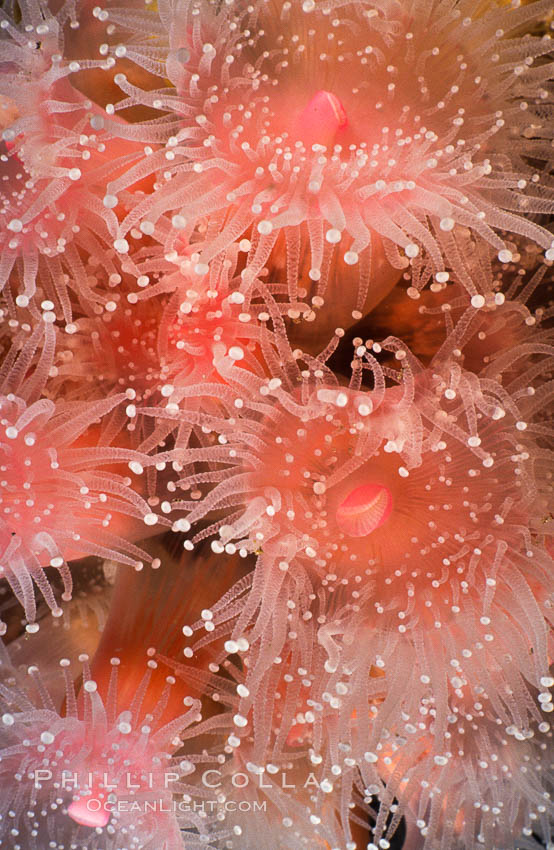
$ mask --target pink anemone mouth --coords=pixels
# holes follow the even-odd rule
[[[341,101],[332,93],[321,89],[311,99],[299,116],[297,120],[295,129],[298,136],[306,145],[320,144],[331,147],[340,131],[345,129],[348,124],[347,116]]]
[[[336,514],[337,523],[343,532],[351,537],[365,537],[384,525],[390,515],[393,505],[392,494],[388,488],[379,484],[370,483],[362,485],[352,490],[337,509]]]
[[[83,826],[94,828],[102,828],[106,826],[109,820],[109,814],[102,805],[101,802],[92,796],[86,796],[72,802],[68,808],[68,815],[77,823]]]

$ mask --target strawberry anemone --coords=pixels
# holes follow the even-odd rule
[[[524,731],[513,724],[506,725],[498,718],[485,691],[473,692],[469,684],[463,695],[454,698],[448,720],[448,734],[441,751],[434,748],[433,735],[434,712],[432,704],[425,704],[417,719],[412,718],[391,730],[391,734],[361,759],[360,768],[362,780],[380,800],[379,817],[372,837],[376,848],[382,836],[391,834],[386,825],[388,813],[395,813],[392,822],[397,824],[400,812],[404,813],[407,825],[406,849],[411,850],[467,849],[485,847],[497,850],[511,846],[516,839],[518,847],[548,846],[552,839],[552,732],[550,723],[543,719]]]
[[[234,734],[252,736],[251,760],[261,764],[270,752],[277,758],[296,758],[310,747],[321,748],[323,723],[329,714],[322,703],[316,704],[312,698],[312,686],[325,675],[324,666],[326,654],[317,643],[318,624],[327,611],[324,603],[312,606],[311,616],[304,618],[302,640],[294,640],[297,625],[294,606],[290,605],[284,624],[289,631],[289,640],[280,655],[275,655],[272,666],[259,676],[259,659],[265,648],[256,642],[250,643],[251,634],[233,640],[233,626],[243,607],[252,577],[247,571],[252,565],[247,563],[242,577],[194,621],[187,622],[182,631],[188,638],[186,651],[182,659],[175,653],[163,659],[188,686],[199,673],[198,657],[210,659],[201,676],[204,697],[233,714]],[[224,557],[211,553],[205,565],[215,577],[225,570],[229,576],[229,563],[235,556]],[[301,615],[306,613],[306,606],[299,606]]]
[[[59,661],[65,685],[65,701],[62,709],[54,703],[37,666],[28,667],[26,679],[17,673],[0,684],[0,696],[3,745],[0,774],[3,790],[1,808],[3,826],[9,833],[13,850],[39,850],[55,835],[57,847],[92,846],[109,850],[121,846],[121,840],[131,850],[140,848],[176,850],[182,846],[181,831],[183,824],[194,830],[195,838],[190,847],[207,846],[199,838],[202,820],[193,814],[176,816],[172,806],[173,795],[187,793],[187,776],[194,771],[194,764],[173,754],[183,746],[182,735],[191,737],[191,726],[201,720],[198,701],[190,699],[176,717],[166,721],[164,712],[175,680],[168,676],[158,695],[157,706],[150,712],[142,701],[149,684],[151,671],[143,666],[143,676],[138,689],[122,708],[118,707],[118,658],[112,658],[109,686],[103,691],[91,676],[87,655],[79,655],[83,688],[77,695],[71,675],[78,675],[68,658]]]
[[[37,585],[55,615],[62,615],[43,567],[50,565],[57,569],[63,578],[65,599],[71,594],[71,578],[66,561],[85,555],[96,555],[136,566],[149,556],[128,540],[147,536],[146,526],[156,525],[158,518],[132,483],[127,466],[144,462],[146,456],[127,448],[103,443],[101,422],[126,397],[122,394],[96,401],[56,402],[41,396],[52,362],[56,334],[50,321],[37,326],[22,348],[6,359],[0,394],[0,420],[2,439],[0,444],[1,496],[0,534],[2,541],[2,574],[9,582],[29,621],[34,621],[36,610],[33,583]],[[41,352],[33,366],[36,350],[40,344]]]
[[[552,234],[529,216],[552,211],[552,186],[541,170],[550,157],[548,82],[552,76],[550,39],[516,34],[548,11],[548,0],[507,8],[499,3],[429,3],[423,10],[418,2],[346,3],[342,2],[228,3],[218,6],[197,0],[183,9],[163,2],[152,15],[154,42],[159,52],[169,51],[159,70],[164,88],[145,92],[120,73],[114,79],[125,95],[115,110],[142,103],[159,113],[159,121],[133,125],[126,133],[140,141],[166,143],[143,166],[157,174],[160,192],[137,200],[119,226],[120,239],[143,219],[165,216],[191,231],[203,217],[210,221],[210,232],[200,255],[205,264],[235,240],[247,235],[252,244],[246,278],[275,263],[285,269],[290,296],[296,293],[299,277],[319,310],[323,299],[348,304],[357,316],[389,292],[403,267],[423,252],[426,266],[442,281],[455,270],[472,295],[476,285],[461,259],[469,230],[507,260],[512,251],[499,230],[519,234],[552,253]],[[152,71],[152,42],[141,34],[144,20],[105,10],[123,40],[133,38],[132,61]],[[114,196],[127,189],[136,175],[132,169],[111,183]],[[328,262],[339,252],[345,266],[334,264]]]
[[[324,850],[344,846],[344,836],[331,783],[317,764],[307,759],[277,759],[266,764],[253,761],[250,742],[231,734],[224,754],[207,766],[204,775],[213,795],[217,794],[217,802],[207,831],[208,839],[214,847],[229,850]]]
[[[376,502],[374,492],[354,488],[336,516],[347,535],[335,548],[335,573],[341,576],[341,564],[358,563],[349,586],[342,589],[335,613],[319,629],[318,640],[329,656],[325,666],[331,676],[323,678],[311,696],[338,693],[337,723],[348,741],[354,716],[371,719],[357,744],[359,754],[374,747],[401,717],[417,727],[419,714],[432,710],[433,753],[440,754],[446,742],[451,704],[473,684],[478,694],[486,692],[493,712],[502,723],[529,731],[531,719],[538,723],[542,711],[552,710],[545,694],[535,695],[550,680],[552,604],[549,582],[552,561],[550,504],[552,497],[551,455],[547,422],[552,396],[552,348],[548,332],[535,328],[535,319],[520,301],[467,309],[443,348],[420,377],[431,384],[419,386],[416,374],[414,404],[419,408],[423,427],[420,462],[412,468],[405,464],[402,488],[390,487],[389,480],[378,479],[392,495],[392,507],[382,525],[358,541],[360,514],[372,521],[378,508],[384,517],[389,507],[388,497]],[[365,466],[372,476],[385,474],[388,462],[380,451]],[[465,350],[475,366],[480,360],[480,375],[463,369]],[[386,675],[376,680],[367,673],[374,664]],[[403,364],[411,355],[396,342]],[[513,348],[504,347],[514,333]]]
[[[113,603],[99,644],[92,660],[92,673],[100,687],[107,688],[111,674],[111,657],[116,646],[120,666],[118,705],[124,706],[138,689],[142,677],[145,660],[150,659],[150,684],[143,694],[145,704],[154,709],[168,672],[173,672],[182,661],[188,665],[187,673],[173,688],[165,709],[165,717],[179,716],[184,700],[192,694],[201,698],[205,695],[205,684],[210,675],[209,664],[216,653],[223,651],[223,644],[214,628],[211,609],[232,585],[245,574],[247,568],[236,556],[222,563],[208,552],[199,552],[193,560],[187,551],[180,557],[165,557],[161,564],[159,559],[154,561],[154,568],[139,571],[119,569],[115,581]],[[201,638],[213,638],[214,645],[205,650],[200,639],[197,649],[190,641],[197,628]]]
[[[294,608],[300,629],[305,630],[315,592],[322,586],[347,601],[319,631],[318,639],[328,653],[327,671],[369,669],[378,658],[392,680],[372,686],[388,693],[383,718],[408,703],[413,707],[430,687],[444,719],[448,700],[442,681],[450,659],[469,651],[466,664],[476,682],[487,681],[497,710],[522,722],[529,708],[527,689],[547,674],[550,657],[547,623],[553,619],[548,577],[552,562],[544,537],[552,488],[546,419],[551,401],[552,351],[547,331],[534,338],[525,306],[500,301],[487,306],[477,302],[467,308],[428,367],[424,369],[400,341],[390,337],[371,351],[358,346],[350,387],[331,386],[320,360],[311,362],[308,370],[289,363],[270,378],[239,369],[228,355],[216,362],[226,384],[218,388],[213,411],[203,421],[207,444],[160,454],[156,459],[177,462],[180,477],[175,486],[191,496],[171,503],[172,510],[184,514],[173,526],[183,530],[207,519],[209,524],[192,535],[188,546],[213,535],[212,551],[259,555],[250,590],[234,622],[234,638],[247,633],[251,644],[266,635],[254,680],[285,644],[287,614]],[[474,338],[485,347],[488,328],[492,353],[477,374],[464,368],[464,351],[472,351]],[[367,705],[367,676],[357,679],[351,708],[343,712],[347,723],[359,697]],[[504,326],[519,338],[512,348],[497,350]],[[374,353],[389,352],[402,371],[380,366]],[[192,395],[216,396],[215,384],[191,389]],[[196,419],[184,406],[171,414],[186,422]],[[368,373],[374,387],[364,390],[361,380]],[[406,677],[414,683],[405,690]]]
[[[345,837],[337,797],[332,795],[333,788],[339,789],[343,781],[335,771],[334,776],[329,761],[312,749],[308,753],[296,736],[295,725],[288,737],[283,726],[293,720],[289,712],[294,704],[299,705],[294,673],[294,655],[280,666],[276,664],[266,682],[267,687],[254,701],[248,700],[249,690],[245,683],[245,669],[250,665],[250,649],[246,640],[226,642],[224,647],[211,644],[214,655],[205,679],[204,694],[220,706],[222,711],[211,725],[221,733],[214,747],[203,754],[203,770],[196,788],[199,799],[215,797],[217,805],[208,810],[207,829],[210,843],[217,848],[280,850],[316,848],[323,850],[344,845]],[[186,679],[190,674],[190,662],[175,665],[176,676]],[[307,688],[314,674],[300,667]],[[284,699],[286,717],[277,708],[286,690],[289,695]]]
[[[2,39],[2,65],[0,75],[0,94],[7,99],[0,146],[0,196],[1,240],[0,287],[8,287],[18,307],[30,307],[36,314],[41,298],[50,301],[69,325],[76,300],[79,304],[101,303],[102,297],[91,289],[85,261],[86,256],[94,256],[100,264],[107,246],[113,246],[117,225],[114,207],[103,188],[118,167],[126,167],[140,157],[141,149],[131,142],[112,138],[102,130],[104,113],[72,86],[72,76],[101,65],[99,60],[69,61],[64,54],[64,29],[78,24],[73,3],[63,3],[55,16],[45,3],[18,4],[13,18],[5,11],[0,12]],[[105,266],[106,276],[110,273],[108,262]]]
[[[186,830],[187,848],[213,847],[206,840],[206,819],[191,802],[191,797],[206,796],[196,765],[206,760],[195,754],[196,734],[201,735],[205,725],[188,729],[194,721],[221,713],[215,701],[204,700],[210,660],[223,646],[216,636],[208,649],[189,650],[191,630],[185,623],[199,621],[205,637],[213,634],[209,608],[246,569],[236,558],[214,568],[213,557],[171,557],[166,549],[163,563],[154,557],[151,568],[131,570],[125,567],[117,571],[108,618],[92,660],[80,654],[81,671],[80,692],[76,697],[72,680],[78,675],[66,658],[61,661],[66,687],[58,674],[30,668],[34,689],[15,683],[0,691],[0,700],[8,733],[17,732],[17,741],[27,736],[30,750],[12,749],[7,736],[9,760],[2,755],[3,774],[0,778],[9,792],[4,803],[21,835],[28,838],[27,827],[37,829],[39,838],[20,847],[40,848],[46,830],[42,818],[49,799],[57,797],[58,813],[47,824],[61,847],[70,847],[70,839],[82,846],[116,850],[124,839],[125,847],[175,850],[182,846],[182,832]],[[23,767],[34,784],[20,785],[15,808],[13,777],[27,751],[30,755]],[[208,723],[211,731],[230,727],[215,716]],[[37,749],[41,759],[33,763],[35,741],[53,745]],[[172,673],[185,660],[188,672],[176,678]],[[161,548],[151,542],[147,545],[151,553],[161,552]]]
[[[146,259],[137,254],[132,262],[137,284],[131,286],[125,261],[117,266],[122,272],[113,274],[109,301],[103,307],[96,306],[93,314],[76,319],[71,333],[57,349],[55,374],[49,382],[50,391],[57,395],[62,392],[69,401],[92,397],[105,398],[124,392],[129,404],[115,408],[110,417],[110,431],[114,434],[125,428],[134,446],[145,452],[162,445],[176,424],[170,420],[152,429],[153,420],[139,415],[145,406],[170,410],[180,403],[187,388],[221,378],[215,367],[215,360],[230,350],[242,353],[241,363],[244,368],[256,368],[262,329],[248,298],[233,283],[237,251],[205,273],[197,274],[194,270],[198,256],[190,250],[163,258],[146,250]],[[179,445],[186,445],[190,437],[190,428],[180,427],[175,437]]]
[[[258,555],[257,567],[236,592],[227,597],[231,607],[218,605],[218,619],[234,622],[233,638],[242,637],[248,627],[249,642],[255,645],[261,633],[273,629],[273,638],[255,664],[257,682],[270,657],[278,655],[289,632],[308,630],[317,587],[331,570],[329,555],[323,548],[323,540],[341,533],[333,519],[327,523],[321,500],[332,501],[335,512],[347,496],[343,481],[369,458],[383,440],[385,431],[400,431],[411,415],[409,400],[400,392],[385,389],[383,373],[378,367],[374,395],[360,388],[362,369],[357,371],[349,388],[341,389],[322,359],[303,357],[300,365],[282,338],[275,334],[276,348],[265,346],[266,362],[255,371],[242,368],[238,352],[232,350],[215,361],[222,382],[191,386],[182,404],[174,410],[145,409],[146,415],[202,426],[203,445],[182,447],[154,455],[151,463],[170,463],[179,476],[169,489],[167,508],[175,518],[173,529],[186,532],[197,522],[202,526],[184,543],[188,550],[212,536],[212,552],[246,557],[249,553]],[[196,411],[199,398],[204,409],[201,418]],[[376,506],[375,525],[382,519]],[[368,427],[373,406],[376,412]]]

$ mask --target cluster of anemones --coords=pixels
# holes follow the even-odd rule
[[[0,622],[0,846],[15,850],[389,850],[534,850],[554,846],[552,711],[554,644],[552,415],[554,352],[550,305],[554,243],[547,216],[554,210],[551,3],[495,0],[196,0],[94,5],[86,0],[9,0],[0,11]]]

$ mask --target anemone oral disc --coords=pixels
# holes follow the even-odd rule
[[[68,815],[77,823],[81,825],[93,828],[102,828],[106,826],[109,820],[110,814],[101,806],[97,808],[99,801],[91,796],[86,796],[72,802],[68,807]]]
[[[383,525],[388,518],[392,510],[392,494],[384,485],[371,483],[362,485],[352,490],[336,510],[336,519],[339,526],[344,533],[352,537],[365,537]]]
[[[344,129],[348,123],[347,115],[339,99],[332,93],[321,89],[313,96],[300,115],[297,124],[298,133],[305,144],[309,145],[317,143],[328,146],[332,144],[338,131]]]

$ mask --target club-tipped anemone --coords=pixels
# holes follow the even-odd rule
[[[115,108],[123,110],[139,102],[158,112],[161,121],[127,129],[129,137],[166,144],[150,156],[150,170],[163,175],[163,193],[138,199],[120,225],[120,239],[145,217],[176,216],[186,228],[207,217],[211,232],[202,249],[202,262],[207,262],[240,236],[248,235],[253,245],[246,274],[255,277],[266,264],[271,271],[278,236],[286,232],[288,292],[295,292],[301,252],[310,257],[304,286],[319,297],[325,296],[330,254],[339,252],[356,273],[337,281],[342,301],[352,301],[350,309],[362,309],[369,289],[384,295],[391,288],[391,274],[371,275],[363,263],[384,251],[392,265],[400,269],[423,252],[426,265],[441,279],[453,269],[473,295],[476,285],[459,258],[470,230],[506,260],[512,252],[499,230],[519,234],[552,252],[552,234],[528,217],[552,210],[552,189],[538,168],[550,158],[548,82],[552,75],[550,39],[517,34],[550,11],[547,0],[509,8],[500,3],[430,3],[423,10],[418,2],[300,2],[215,5],[199,0],[186,6],[163,2],[152,16],[155,45],[169,53],[159,72],[166,88],[145,92],[118,73],[114,79],[126,96]],[[119,11],[107,11],[107,19],[133,38],[132,60],[152,72],[151,45]],[[115,195],[128,187],[124,174],[111,186]]]
[[[374,524],[376,528],[385,522],[392,497],[384,482],[398,472],[398,462],[376,472],[376,481],[368,481],[360,469],[387,437],[401,441],[413,463],[417,460],[418,447],[409,438],[411,409],[409,395],[396,388],[386,390],[381,369],[374,359],[376,389],[372,393],[356,388],[361,368],[346,388],[328,383],[329,373],[321,360],[307,360],[309,368],[301,371],[296,361],[281,366],[280,377],[267,378],[261,368],[255,373],[243,370],[231,354],[219,358],[216,365],[224,383],[206,420],[206,434],[216,435],[219,445],[158,454],[156,460],[176,460],[181,467],[192,468],[191,475],[182,475],[179,485],[185,492],[205,479],[195,474],[195,464],[213,460],[221,467],[204,480],[217,484],[199,491],[193,500],[173,502],[173,511],[185,511],[187,527],[218,510],[245,503],[245,511],[218,520],[210,528],[211,533],[218,531],[221,543],[213,543],[215,552],[221,544],[249,552],[274,548],[291,557],[300,556],[322,567],[319,538],[332,537],[336,519],[348,524],[352,489],[376,501]],[[192,387],[191,396],[213,397],[214,385]],[[194,414],[184,407],[172,414],[175,418],[197,420]]]
[[[209,676],[209,664],[216,651],[222,651],[222,642],[213,627],[211,609],[234,583],[240,580],[249,568],[236,556],[222,562],[208,550],[197,552],[193,559],[187,551],[179,558],[172,558],[166,552],[161,559],[154,559],[154,569],[136,571],[120,568],[116,576],[112,606],[91,666],[92,674],[101,687],[108,687],[111,674],[110,660],[115,645],[118,649],[120,676],[118,705],[123,706],[132,699],[140,684],[146,658],[150,668],[150,685],[143,695],[144,704],[154,710],[167,675],[182,661],[188,665],[189,673],[172,688],[164,713],[166,719],[179,715],[185,698],[204,695],[204,684]],[[208,643],[211,635],[215,643],[209,650],[203,648],[203,642]],[[191,639],[197,628],[196,639]]]
[[[190,688],[201,669],[197,661],[203,656],[208,660],[201,678],[206,705],[214,704],[232,715],[234,736],[252,738],[251,760],[258,764],[266,759],[268,751],[275,757],[295,760],[314,746],[320,748],[324,723],[334,712],[322,702],[312,699],[316,684],[325,677],[324,664],[327,656],[317,641],[318,623],[329,615],[329,602],[320,595],[310,597],[305,586],[295,602],[291,594],[287,600],[286,627],[291,635],[302,637],[281,648],[277,637],[271,645],[257,641],[253,630],[246,629],[244,634],[233,638],[235,622],[243,609],[251,583],[251,574],[240,578],[199,620],[187,622],[183,630],[188,636],[189,648],[181,659],[175,652],[172,658],[163,658],[163,662]],[[211,555],[214,573],[225,565],[225,559]],[[269,666],[266,658],[270,650],[275,653]],[[218,719],[223,723],[225,715],[219,715]]]
[[[204,763],[197,765],[196,778],[203,781],[195,787],[198,797],[214,797],[213,805],[207,809],[206,826],[206,839],[215,850],[319,850],[348,846],[343,828],[338,800],[333,794],[333,786],[340,790],[341,778],[337,775],[333,776],[328,763],[314,752],[283,755],[271,750],[276,735],[272,731],[269,745],[270,759],[257,746],[257,731],[250,719],[235,713],[236,696],[228,702],[227,712],[217,720],[224,724],[218,743],[209,754],[204,752]],[[230,684],[229,679],[220,678],[223,689]]]
[[[521,719],[529,709],[510,693],[536,685],[548,668],[547,624],[552,618],[547,581],[551,562],[544,536],[552,485],[545,419],[550,401],[553,350],[546,330],[535,343],[524,304],[494,303],[467,307],[428,368],[423,368],[400,341],[391,338],[375,348],[390,352],[402,371],[383,370],[365,346],[358,347],[351,387],[328,386],[319,360],[304,370],[290,366],[271,379],[240,371],[227,356],[217,363],[227,385],[219,391],[213,414],[206,419],[207,445],[159,455],[160,459],[178,462],[181,476],[177,486],[192,497],[172,503],[172,510],[186,513],[175,525],[183,530],[207,518],[211,524],[191,537],[190,546],[212,534],[214,552],[255,552],[259,558],[248,597],[235,621],[235,637],[252,627],[251,644],[271,628],[291,603],[302,629],[302,614],[311,617],[309,600],[317,587],[352,587],[353,598],[338,617],[336,634],[343,635],[347,657],[363,648],[368,669],[379,656],[395,682],[385,711],[399,712],[403,697],[417,702],[425,693],[427,677],[444,716],[447,696],[439,681],[442,662],[466,649],[475,682],[492,678],[497,711]],[[342,655],[332,625],[321,627],[319,638],[328,653],[328,671],[334,673]],[[479,374],[464,369],[464,352],[476,344],[484,349],[489,332],[493,357],[483,357]],[[501,656],[510,650],[523,627],[527,649],[507,666]],[[515,335],[512,349],[499,350],[503,326]],[[416,680],[401,699],[396,693],[409,669]],[[279,654],[286,632],[275,630],[272,650]],[[362,390],[359,382],[367,370],[374,389]],[[399,386],[387,386],[385,377],[396,376]],[[189,422],[190,413],[183,407],[177,416]],[[194,391],[213,395],[214,385]],[[201,472],[203,463],[211,463],[211,472]],[[365,694],[366,681],[357,683]],[[225,621],[224,607],[217,617]]]
[[[141,149],[131,142],[110,138],[101,128],[103,112],[72,86],[72,79],[78,72],[101,67],[100,60],[70,61],[64,51],[64,31],[78,25],[75,4],[63,2],[55,15],[44,2],[18,3],[10,17],[8,5],[0,14],[2,41],[2,72],[0,76],[0,93],[6,100],[0,146],[0,208],[2,261],[0,265],[0,288],[7,286],[17,305],[37,310],[41,299],[53,301],[52,307],[70,326],[75,303],[101,303],[102,297],[92,291],[84,258],[87,254],[102,265],[108,245],[113,245],[117,227],[117,217],[103,188],[116,169],[114,162],[127,166],[140,157]],[[109,276],[109,262],[103,267]]]
[[[521,301],[483,308],[468,308],[428,370],[421,372],[423,380],[432,379],[430,395],[416,393],[414,403],[432,429],[423,440],[420,464],[406,470],[402,486],[393,492],[393,508],[385,524],[363,540],[366,571],[358,571],[358,585],[340,592],[344,604],[319,630],[318,639],[328,655],[326,669],[332,674],[321,682],[317,694],[340,692],[340,728],[349,730],[354,716],[372,718],[362,748],[370,750],[401,716],[415,724],[422,705],[432,708],[434,752],[444,747],[451,704],[472,686],[487,694],[494,713],[504,724],[526,729],[551,707],[547,697],[535,695],[550,680],[552,604],[549,591],[552,552],[549,533],[552,478],[546,419],[551,401],[552,348],[549,332],[535,328],[536,321]],[[463,370],[465,352],[479,359],[480,375]],[[373,682],[367,670],[376,663],[386,676]],[[337,549],[336,563],[354,550],[350,541],[342,556]],[[512,349],[502,346],[514,334]],[[368,465],[380,465],[378,452]],[[471,421],[479,431],[471,434]]]
[[[112,658],[110,679],[104,691],[91,676],[87,655],[79,657],[83,688],[77,695],[73,682],[78,673],[67,658],[60,660],[60,675],[65,681],[64,709],[54,703],[37,667],[30,667],[26,676],[15,672],[0,684],[2,739],[1,781],[3,790],[0,812],[4,826],[9,832],[12,847],[18,850],[40,850],[54,834],[58,848],[79,846],[112,849],[124,846],[129,850],[150,849],[178,850],[181,845],[181,827],[193,830],[195,838],[190,847],[204,846],[199,837],[203,829],[200,818],[182,808],[177,816],[172,805],[173,794],[185,794],[188,788],[188,776],[194,772],[194,763],[173,754],[183,747],[182,735],[191,736],[191,728],[201,720],[199,701],[190,699],[168,723],[164,719],[164,712],[175,680],[168,677],[159,691],[157,704],[150,712],[142,702],[152,673],[143,666],[143,676],[135,693],[122,710],[118,698],[118,658]]]
[[[438,751],[433,748],[432,738],[433,706],[427,704],[426,711],[393,730],[388,738],[360,762],[363,781],[380,797],[380,809],[373,847],[379,847],[380,836],[387,833],[387,814],[400,808],[408,822],[406,847],[410,850],[441,850],[448,847],[457,850],[485,847],[498,850],[510,847],[527,847],[521,841],[534,835],[541,846],[549,846],[552,839],[552,772],[553,768],[551,723],[544,720],[525,730],[504,723],[498,719],[485,694],[481,693],[454,701],[449,718],[449,735],[444,748]]]
[[[311,688],[320,675],[316,648],[308,670],[300,663],[301,655],[297,640],[290,643],[290,655],[276,658],[254,698],[245,684],[257,650],[242,639],[227,642],[210,665],[210,675],[206,683],[206,694],[224,709],[217,719],[218,728],[225,734],[224,752],[212,752],[203,777],[210,788],[217,789],[219,806],[207,834],[216,847],[279,850],[309,848],[366,847],[371,833],[367,807],[356,808],[355,795],[351,796],[352,785],[360,776],[350,745],[339,738],[334,738],[335,747],[322,746],[322,731],[333,709],[311,698]],[[176,666],[176,676],[188,676],[187,663]],[[235,809],[237,790],[248,803]],[[252,817],[252,811],[264,813],[263,826]],[[328,698],[333,704],[341,699],[329,694]],[[349,804],[343,807],[339,801],[349,799]]]
[[[55,704],[62,704],[65,695],[64,684],[59,675],[58,660],[63,657],[75,658],[82,653],[92,657],[97,648],[108,617],[112,595],[112,586],[104,574],[104,567],[89,562],[81,565],[79,571],[74,574],[74,585],[71,599],[64,603],[62,617],[51,617],[49,607],[37,597],[37,623],[40,633],[39,643],[48,647],[48,653],[40,654],[41,676]],[[37,661],[37,647],[35,639],[31,640],[29,632],[25,631],[12,640],[13,630],[8,627],[8,633],[3,639],[9,648],[10,667],[26,669]],[[5,602],[0,608],[4,615]]]
[[[405,850],[554,850],[551,720],[554,654],[552,421],[554,389],[552,278],[554,239],[546,217],[554,211],[551,2],[544,0],[158,0],[139,7],[85,0],[0,0],[0,634],[0,847],[15,850]]]
[[[412,412],[409,396],[397,388],[384,388],[384,377],[375,360],[376,388],[372,393],[358,389],[361,372],[354,376],[351,387],[341,388],[333,379],[323,359],[302,358],[300,365],[280,340],[280,360],[271,347],[266,352],[274,357],[255,372],[244,370],[230,354],[216,361],[221,383],[192,386],[180,410],[167,413],[153,409],[142,411],[152,417],[169,416],[180,422],[201,422],[190,401],[203,399],[203,446],[159,452],[152,461],[173,464],[180,478],[173,486],[166,505],[175,518],[173,529],[186,532],[195,524],[208,520],[209,525],[194,531],[185,546],[191,549],[210,536],[214,553],[258,554],[257,570],[241,584],[238,594],[243,599],[238,612],[232,591],[229,600],[233,609],[234,639],[253,627],[248,636],[253,644],[275,624],[271,653],[263,651],[254,665],[256,682],[272,656],[280,654],[287,632],[277,624],[281,617],[293,616],[291,631],[311,629],[312,606],[318,586],[337,571],[335,550],[346,540],[356,541],[356,536],[345,535],[337,521],[352,490],[361,487],[378,499],[386,494],[386,505],[374,505],[373,526],[387,525],[386,513],[390,510],[391,486],[400,487],[399,463],[393,460],[374,473],[366,464],[387,436],[404,440],[406,455],[416,464],[418,448],[408,435]],[[353,570],[346,556],[339,562],[341,579]],[[232,620],[224,602],[219,605],[216,620]],[[371,536],[370,520],[365,516],[365,532]],[[281,377],[265,377],[274,368]]]
[[[153,422],[139,414],[144,407],[170,410],[180,403],[187,388],[205,382],[222,380],[214,362],[229,351],[233,351],[244,369],[256,369],[262,336],[268,341],[272,334],[258,318],[264,304],[255,306],[237,285],[236,266],[236,246],[221,263],[215,263],[200,274],[195,271],[199,255],[188,247],[163,257],[154,249],[146,247],[133,265],[134,278],[125,262],[116,264],[107,304],[74,321],[72,333],[59,342],[55,360],[56,368],[48,387],[49,391],[73,401],[83,398],[103,398],[124,392],[129,403],[116,409],[110,419],[109,429],[115,436],[122,428],[128,433],[133,445],[147,452],[162,444],[176,423],[168,421],[154,430],[146,427]],[[178,444],[187,444],[191,428],[181,428],[176,436]]]
[[[65,587],[64,598],[71,594],[71,579],[66,561],[86,555],[95,555],[135,566],[150,556],[128,540],[147,536],[146,528],[159,520],[138,490],[131,487],[128,465],[136,470],[145,456],[129,449],[102,443],[101,421],[126,399],[123,394],[96,401],[56,402],[40,396],[52,364],[55,334],[51,323],[40,323],[20,349],[12,353],[5,364],[7,368],[0,389],[0,409],[2,432],[0,451],[2,477],[0,530],[2,549],[2,575],[7,579],[30,621],[34,620],[36,611],[33,582],[57,616],[61,614],[44,571],[45,566],[53,566],[61,573]],[[35,360],[35,352],[40,345],[41,353]]]

